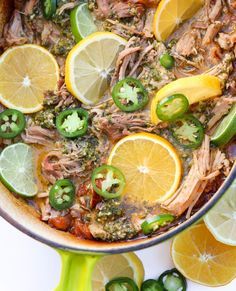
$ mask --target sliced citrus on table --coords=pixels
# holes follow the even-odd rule
[[[220,124],[216,129],[216,130],[211,138],[212,143],[216,145],[217,146],[221,146],[226,144],[235,136],[236,132],[236,104],[234,104],[234,105],[230,111],[227,116],[224,117]]]
[[[157,104],[164,98],[170,96],[174,94],[183,94],[188,98],[189,104],[196,103],[208,99],[212,97],[218,96],[222,93],[220,81],[217,77],[213,76],[203,75],[199,75],[191,77],[181,78],[170,83],[165,86],[158,91],[151,104],[151,120],[155,125],[160,121],[157,116],[156,112]]]
[[[210,210],[204,218],[204,220],[208,228],[217,240],[225,244],[236,246],[236,189],[236,179],[231,187],[227,191],[222,198],[214,208]]]
[[[37,185],[35,181],[34,175],[33,160],[33,152],[31,147],[25,144],[21,143],[17,143],[7,147],[1,152],[0,159],[0,178],[4,185],[10,190],[18,194],[29,197],[34,196],[37,192]]]
[[[178,26],[184,21],[190,18],[200,9],[204,2],[203,0],[162,0],[159,4],[156,11],[154,18],[153,28],[155,36],[156,36],[157,40],[161,41],[165,41]]]
[[[78,42],[82,39],[96,31],[97,31],[97,28],[95,24],[91,14],[88,8],[88,4],[86,3],[82,3],[84,4],[79,5],[73,9],[70,15],[71,25],[72,32],[75,37],[76,41]]]
[[[17,109],[25,113],[31,113],[41,110],[45,91],[50,90],[55,90],[57,87],[57,83],[59,79],[59,67],[54,57],[45,49],[36,45],[29,44],[21,46],[17,46],[9,49],[2,54],[0,58],[0,102],[9,108]]]
[[[204,223],[200,223],[191,227],[174,238],[171,249],[172,258],[176,267],[184,276],[193,281],[203,285],[215,287],[225,285],[232,281],[236,276],[236,248],[232,246],[229,246],[217,241],[207,228]]]
[[[138,133],[126,137],[122,139],[116,144],[111,153],[108,160],[108,163],[120,169],[125,176],[126,180],[125,194],[126,194],[141,201],[143,200],[151,202],[161,202],[170,197],[177,189],[180,182],[182,171],[181,162],[175,149],[167,140],[154,134],[144,133]]]
[[[111,74],[114,70],[119,52],[124,49],[126,42],[124,39],[110,32],[95,32],[81,41],[72,49],[67,58],[66,63],[66,71],[65,78],[67,87],[70,92],[82,102],[85,104],[93,104],[97,103],[109,87],[109,82]]]
[[[137,284],[140,287],[144,278],[144,269],[142,263],[138,257],[133,253],[125,253],[127,254],[109,255],[105,256],[101,258],[95,266],[92,277],[92,291],[105,291],[104,286],[112,279],[119,277],[128,277],[134,280]]]

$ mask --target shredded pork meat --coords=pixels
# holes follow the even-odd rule
[[[212,111],[213,115],[211,119],[208,121],[207,128],[208,132],[211,133],[215,128],[218,124],[218,123],[222,118],[224,116],[227,114],[232,106],[232,104],[236,102],[236,97],[229,98],[225,97],[221,97],[217,103]]]
[[[118,140],[132,133],[145,131],[146,132],[153,132],[156,130],[156,126],[151,124],[149,118],[148,112],[130,113],[126,113],[118,111],[105,114],[103,110],[98,110],[94,111],[95,115],[93,118],[93,124],[97,131],[106,135],[113,142]]]
[[[57,135],[56,131],[52,130],[49,130],[41,127],[39,126],[33,125],[27,128],[26,127],[25,133],[22,134],[22,138],[24,142],[31,144],[47,145],[53,143],[57,137]]]
[[[15,10],[12,15],[10,22],[5,26],[3,35],[4,43],[4,47],[9,47],[15,45],[21,45],[26,43],[28,39],[27,38],[25,32],[23,28],[22,22],[22,18],[20,12],[17,10]]]
[[[208,184],[212,182],[216,177],[220,175],[221,169],[225,166],[229,166],[229,162],[226,158],[224,153],[222,153],[219,149],[213,150],[210,147],[210,137],[205,134],[205,138],[201,147],[201,148],[193,152],[193,163],[189,171],[182,184],[175,194],[169,199],[162,204],[163,207],[178,217],[188,209],[187,217],[189,217],[193,208],[196,204],[200,197],[203,193]]]

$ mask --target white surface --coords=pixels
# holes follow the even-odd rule
[[[53,291],[53,288],[56,287],[59,277],[60,271],[60,259],[56,252],[52,249],[28,237],[10,225],[1,218],[0,219],[0,291]],[[169,253],[170,243],[168,242],[155,247],[137,252],[144,264],[146,274],[146,278],[157,278],[160,273],[173,267],[173,265]],[[214,288],[210,288],[198,285],[188,281],[188,291],[236,291],[236,279],[232,283],[224,287]]]

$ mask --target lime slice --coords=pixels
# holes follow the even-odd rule
[[[25,144],[21,143],[17,143],[7,147],[1,152],[0,159],[0,178],[4,185],[10,190],[18,194],[29,197],[34,196],[37,192],[37,184],[35,183],[33,165],[33,152],[31,147]]]
[[[221,146],[228,143],[232,137],[236,134],[236,104],[235,104],[227,116],[225,117],[217,128],[212,137],[211,136],[211,140],[215,145],[220,146]]]
[[[78,6],[73,9],[70,16],[72,32],[77,42],[89,35],[97,31],[97,28],[95,24],[91,14],[88,8],[88,5],[89,4],[85,3]]]
[[[223,197],[219,202],[204,218],[204,220],[208,228],[217,240],[225,244],[230,245],[236,246],[236,189],[236,179],[230,188],[228,189]]]

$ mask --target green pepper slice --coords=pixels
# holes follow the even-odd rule
[[[89,116],[87,111],[81,108],[76,108],[78,109],[68,109],[62,112],[57,116],[56,121],[56,125],[57,129],[62,136],[69,138],[74,138],[82,136],[86,134],[88,127],[88,116]]]
[[[175,217],[173,215],[169,214],[162,214],[149,218],[142,223],[141,226],[143,233],[146,235],[150,234],[155,231],[161,226],[163,226],[173,221]]]
[[[102,166],[97,168],[93,171],[92,176],[92,185],[95,192],[101,196],[107,199],[110,199],[119,197],[123,192],[126,184],[124,175],[123,174],[120,170],[113,166],[108,165],[104,165]]]
[[[177,120],[173,123],[172,122],[171,128],[172,134],[176,142],[181,146],[185,148],[190,149],[188,148],[194,149],[198,148],[201,145],[204,138],[204,130],[203,126],[199,120],[192,115],[186,115],[182,118]]]
[[[177,119],[182,117],[187,111],[189,107],[189,102],[187,98],[182,94],[174,94],[174,95],[166,97],[159,102],[157,106],[156,112],[159,119],[165,121],[173,121]]]
[[[128,112],[133,112],[141,109],[147,105],[148,101],[148,94],[146,90],[140,81],[136,79],[129,77],[118,82],[114,87],[112,91],[112,97],[117,107],[123,111]]]
[[[161,285],[160,286],[159,282],[153,279],[148,279],[150,280],[147,280],[143,282],[141,287],[141,291],[163,291],[163,289]]]
[[[17,110],[13,109],[7,109],[0,113],[0,137],[6,139],[10,139],[14,138],[20,134],[24,129],[26,125],[26,122],[25,117],[23,113]]]
[[[112,280],[105,285],[105,291],[137,291],[139,290],[137,284],[131,279],[127,277],[120,277]]]
[[[187,287],[187,283],[185,278],[184,277],[176,268],[169,270],[160,275],[159,279],[158,280],[159,284],[162,286],[164,291],[186,291]]]
[[[49,195],[49,201],[51,206],[55,209],[61,211],[69,208],[73,205],[75,198],[75,187],[73,183],[70,180],[66,179],[63,179],[59,180],[54,184],[50,190]]]
[[[43,14],[46,19],[51,19],[54,14],[55,14],[57,7],[57,0],[42,0]]]

